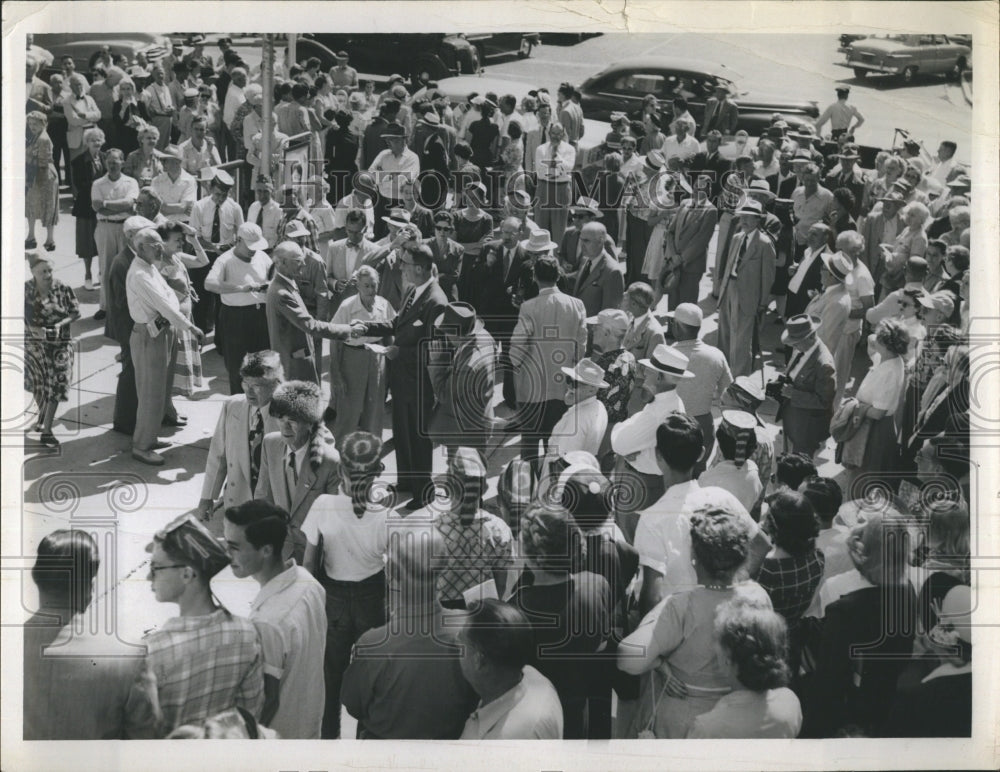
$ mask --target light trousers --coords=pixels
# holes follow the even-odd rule
[[[151,337],[145,325],[136,323],[130,338],[130,348],[135,375],[138,406],[132,445],[135,450],[150,450],[152,445],[157,439],[161,424],[170,407],[170,363],[174,345],[174,331],[168,327],[162,330],[155,338]]]

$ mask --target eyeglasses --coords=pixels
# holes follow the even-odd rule
[[[158,571],[175,568],[183,568],[188,566],[181,564],[172,564],[168,565],[158,566],[150,565],[149,572],[155,576],[156,572]]]
[[[449,226],[435,225],[435,230],[440,231],[446,232],[450,232],[454,231],[454,228]]]

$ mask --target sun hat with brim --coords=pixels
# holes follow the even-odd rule
[[[586,318],[586,324],[591,325],[602,324],[612,329],[622,332],[627,331],[630,323],[628,315],[623,310],[617,309],[610,308],[602,309],[597,315]]]
[[[196,518],[189,514],[185,514],[172,521],[154,535],[154,541],[147,545],[146,552],[152,553],[157,543],[164,544],[164,548],[172,555],[208,578],[212,578],[231,563],[228,551],[222,540],[217,538]]]
[[[818,329],[819,319],[805,314],[801,314],[790,318],[786,323],[785,328],[781,336],[782,343],[786,345],[802,341],[815,335]]]
[[[823,264],[830,273],[842,283],[847,283],[852,275],[854,266],[849,257],[841,251],[834,253],[825,252],[820,255]]]
[[[562,367],[561,370],[567,377],[575,382],[601,389],[609,387],[609,384],[604,380],[605,370],[588,358],[585,358],[580,360],[574,368]]]
[[[777,196],[770,188],[767,182],[763,180],[755,180],[750,183],[748,190],[748,193],[766,196],[769,200],[773,199]]]
[[[400,208],[392,208],[388,217],[384,215],[381,219],[388,224],[398,227],[406,227],[412,223],[412,219],[411,215],[407,210]]]
[[[658,344],[649,358],[640,359],[639,364],[650,369],[681,379],[693,379],[696,375],[687,369],[689,361],[687,357],[676,349],[664,344]]]
[[[551,239],[550,232],[544,229],[536,229],[531,232],[528,239],[522,241],[518,244],[527,252],[547,252],[558,247],[558,244]]]
[[[645,166],[652,171],[659,171],[666,166],[666,159],[662,152],[658,150],[650,150],[645,157]]]
[[[971,187],[971,179],[968,175],[962,174],[954,179],[946,183],[946,187],[962,188]]]
[[[674,319],[678,323],[691,327],[700,327],[703,321],[703,313],[700,307],[693,303],[681,303],[674,309],[667,312],[666,317]]]
[[[755,200],[749,199],[740,206],[736,211],[736,215],[753,215],[760,218],[764,217],[765,213],[762,205]]]
[[[268,249],[268,242],[263,236],[261,228],[254,223],[245,223],[240,225],[237,231],[237,236],[249,249],[256,250]]]
[[[236,183],[230,174],[224,170],[213,167],[203,167],[200,171],[200,179],[204,182],[217,182],[226,187],[231,187]]]
[[[405,139],[406,135],[405,128],[398,124],[392,123],[387,125],[380,135],[382,138],[393,139]]]
[[[601,218],[603,214],[599,207],[599,203],[595,200],[591,198],[581,196],[577,201],[575,205],[570,207],[569,211],[572,216],[578,213],[583,213],[588,214],[596,218]]]
[[[421,120],[430,125],[437,126],[441,124],[440,118],[435,109],[430,109],[422,116]]]
[[[292,220],[286,225],[284,234],[286,238],[295,238],[306,237],[310,235],[310,232],[303,222],[297,220]]]
[[[468,335],[475,329],[477,318],[475,308],[470,303],[455,301],[447,305],[434,321],[434,328],[457,332],[460,336]]]

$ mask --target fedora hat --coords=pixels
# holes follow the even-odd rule
[[[604,380],[605,370],[588,358],[584,358],[579,361],[575,368],[563,367],[561,369],[566,376],[574,381],[601,389],[609,387],[609,384]]]
[[[659,171],[666,166],[666,158],[660,150],[650,150],[645,157],[645,164],[647,168],[653,171]]]
[[[818,327],[819,319],[805,314],[801,314],[790,318],[786,323],[785,328],[781,336],[782,343],[786,345],[802,341],[816,334]]]
[[[528,239],[521,241],[519,245],[527,252],[547,252],[558,247],[558,244],[551,239],[550,232],[544,229],[536,229],[531,232]]]
[[[846,144],[840,153],[836,155],[837,158],[851,160],[859,160],[860,156],[857,146],[852,144]]]
[[[154,151],[156,157],[161,160],[175,160],[183,163],[183,153],[177,145],[169,144],[162,150],[158,149]]]
[[[430,109],[425,112],[421,119],[426,123],[430,125],[437,126],[441,124],[440,118],[436,110]]]
[[[736,377],[730,385],[729,390],[737,394],[747,400],[755,402],[758,406],[765,401],[766,395],[764,389],[760,386],[749,376],[744,375]]]
[[[883,202],[892,202],[901,204],[905,204],[906,200],[903,194],[899,190],[894,190],[878,198],[877,200]]]
[[[820,255],[823,264],[828,271],[842,283],[847,283],[848,279],[852,276],[853,264],[848,256],[841,251],[834,253],[825,252]]]
[[[658,372],[667,374],[677,378],[690,379],[696,376],[687,369],[689,361],[687,357],[676,349],[661,343],[657,345],[649,358],[640,359],[639,364]]]
[[[389,216],[383,216],[381,219],[388,224],[401,228],[410,225],[412,221],[411,214],[406,210],[402,208],[391,208]]]
[[[768,184],[765,180],[758,179],[751,182],[748,189],[748,193],[766,196],[769,200],[773,199],[777,196],[770,188]]]
[[[757,200],[749,199],[736,210],[736,215],[752,215],[762,219],[765,214],[763,207]]]
[[[603,215],[599,207],[599,203],[591,198],[582,196],[578,198],[575,206],[570,207],[570,214],[575,215],[579,212],[583,212],[600,219]]]
[[[596,315],[586,319],[587,325],[595,325],[603,323],[608,327],[612,328],[624,333],[628,329],[630,321],[628,315],[620,309],[608,308],[602,310]]]
[[[348,52],[342,50],[335,53],[335,59],[339,61],[347,61],[349,58]]]
[[[474,307],[467,303],[457,301],[448,304],[436,318],[434,322],[435,328],[443,328],[456,331],[458,335],[467,335],[475,328],[477,319]]]
[[[946,183],[946,187],[961,188],[971,188],[971,180],[969,176],[965,174],[960,174],[952,180]]]
[[[388,138],[405,139],[406,134],[404,126],[394,123],[390,123],[385,127],[380,136],[383,138]]]

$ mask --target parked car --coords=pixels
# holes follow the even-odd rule
[[[540,32],[541,43],[547,44],[565,46],[575,45],[587,39],[601,35],[604,33],[596,32],[573,33],[557,32]]]
[[[851,44],[859,40],[865,39],[869,35],[863,34],[841,34],[839,37],[839,45],[838,52],[846,53]]]
[[[529,57],[534,46],[539,44],[539,33],[529,33],[515,32],[513,33],[464,33],[464,37],[475,45],[478,51],[481,65],[485,66],[491,59],[500,58],[515,55],[519,58],[525,58]]]
[[[668,116],[673,98],[683,96],[688,102],[689,110],[697,123],[701,126],[706,102],[720,83],[730,88],[739,107],[738,129],[743,129],[752,135],[760,135],[771,123],[772,116],[777,113],[792,127],[812,122],[820,114],[816,101],[796,101],[777,94],[773,96],[744,92],[725,74],[723,68],[689,60],[666,57],[650,57],[640,59],[630,59],[614,64],[588,79],[579,87],[582,97],[581,102],[585,116],[607,121],[613,111],[625,111],[631,115],[641,110],[644,97],[650,93],[656,97],[662,111]]]
[[[870,74],[889,74],[897,76],[905,83],[911,83],[919,75],[943,74],[956,79],[969,65],[971,58],[971,47],[948,36],[937,34],[889,34],[872,36],[851,44],[846,53],[845,61],[837,64],[852,69],[856,78],[863,79]]]
[[[67,55],[73,57],[77,71],[85,74],[89,72],[91,57],[103,46],[108,46],[113,55],[126,55],[131,63],[141,52],[150,64],[167,56],[170,52],[172,43],[168,36],[164,35],[141,33],[46,33],[34,35],[34,44],[43,48],[52,54],[54,60],[42,72],[43,78],[60,69],[60,60]]]

